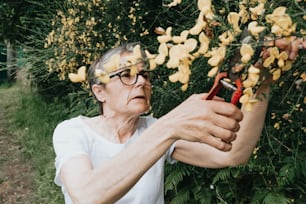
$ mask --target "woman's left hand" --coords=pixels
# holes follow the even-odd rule
[[[291,36],[290,38],[281,38],[274,40],[271,46],[276,46],[280,51],[284,51],[287,53],[289,61],[290,60],[294,60],[297,58],[299,51],[299,50],[303,49],[306,50],[306,40],[303,39],[305,38],[299,38],[295,36]],[[263,59],[266,59],[269,55],[269,48],[263,51]]]

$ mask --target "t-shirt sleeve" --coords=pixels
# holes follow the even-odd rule
[[[71,158],[78,155],[87,155],[88,153],[88,140],[85,135],[79,127],[78,125],[73,123],[74,120],[69,120],[61,123],[55,128],[53,136],[53,145],[56,156],[55,161],[56,173],[54,181],[57,185],[62,185],[62,182],[60,178],[60,171],[64,163]]]
[[[172,156],[173,151],[175,150],[175,146],[176,142],[174,142],[170,147],[168,151],[166,153],[166,160],[169,164],[173,164],[177,162],[177,160],[175,160]]]

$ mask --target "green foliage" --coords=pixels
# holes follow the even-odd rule
[[[299,58],[294,64],[294,68],[282,76],[273,88],[270,104],[261,140],[254,152],[248,164],[240,167],[220,169],[218,170],[206,169],[188,168],[180,166],[176,169],[171,166],[167,166],[166,189],[166,197],[169,203],[180,203],[188,198],[188,203],[306,203],[305,167],[306,163],[305,126],[305,82],[302,82],[300,75],[306,71],[304,64],[305,60],[305,51],[300,51]],[[192,73],[189,84],[189,89],[184,93],[180,93],[178,84],[171,84],[166,80],[156,88],[153,97],[153,112],[157,117],[165,113],[189,95],[195,93],[207,91],[212,84],[212,80],[207,79],[207,73],[209,69],[206,60],[202,59],[195,62],[191,69]],[[185,22],[179,25],[179,30],[186,28],[193,23],[189,17],[188,6],[184,5],[184,0],[183,4],[170,10],[164,12],[169,12],[168,26],[173,26],[175,21],[171,19],[171,15],[178,17],[177,13],[180,13],[179,22]],[[284,5],[288,7],[288,12],[291,13],[294,20],[297,24],[298,29],[305,29],[305,25],[299,20],[302,11],[294,1],[277,1],[273,7]],[[225,4],[216,5],[216,11],[224,7],[230,10],[236,9],[236,2],[229,1]],[[167,74],[171,71],[162,69],[158,72]],[[186,13],[181,11],[182,7],[186,9]],[[216,29],[215,35],[219,32]]]
[[[22,150],[25,157],[30,163],[34,165],[34,169],[33,173],[36,177],[34,182],[36,191],[34,195],[36,198],[36,203],[47,203],[54,204],[63,203],[63,198],[59,189],[53,182],[55,173],[54,160],[54,152],[52,146],[52,138],[53,130],[60,120],[61,121],[69,116],[64,104],[58,103],[45,103],[35,90],[32,90],[20,84],[8,87],[0,87],[3,89],[8,89],[7,93],[9,94],[8,98],[11,100],[7,108],[10,109],[10,115],[8,117],[8,128],[14,132],[18,139],[18,141],[22,146]]]
[[[24,38],[32,33],[30,33],[34,20],[28,20],[32,18],[30,17],[35,17],[36,11],[35,12],[36,6],[29,0],[13,0],[15,1],[9,0],[10,1],[5,0],[1,0],[0,3],[0,40],[3,44],[3,42],[8,41],[14,44],[23,43],[27,40]]]
[[[26,36],[28,42],[23,45],[25,49],[24,58],[29,69],[30,77],[39,94],[49,101],[59,102],[62,106],[51,103],[42,103],[41,96],[21,100],[20,115],[16,121],[16,125],[20,127],[31,127],[35,123],[41,124],[27,132],[34,133],[25,136],[24,142],[29,147],[26,152],[29,156],[35,156],[38,152],[51,151],[50,134],[54,127],[56,121],[80,114],[93,115],[97,113],[97,106],[89,96],[87,88],[77,84],[71,84],[67,79],[67,73],[74,72],[82,65],[88,66],[95,58],[107,49],[125,41],[140,41],[146,44],[151,51],[156,52],[158,44],[153,29],[158,26],[167,27],[172,26],[176,28],[173,34],[178,35],[183,29],[190,29],[199,13],[195,11],[196,1],[186,0],[176,7],[170,9],[161,5],[171,1],[115,1],[100,1],[98,6],[90,2],[68,0],[64,1],[32,1],[35,13],[33,23],[30,34]],[[182,164],[170,165],[166,168],[165,190],[167,203],[301,203],[306,203],[306,167],[305,136],[306,130],[305,117],[305,82],[301,81],[300,75],[306,72],[305,61],[305,51],[301,51],[293,69],[281,77],[278,84],[274,86],[262,138],[255,150],[248,164],[238,167],[213,170],[194,167]],[[154,116],[159,117],[166,113],[191,94],[208,91],[214,80],[206,77],[210,68],[207,64],[207,60],[202,58],[193,62],[188,89],[185,93],[180,90],[180,84],[169,82],[168,76],[175,71],[162,66],[156,70],[153,83],[152,110]],[[42,158],[37,161],[42,177],[46,180],[40,180],[40,195],[55,191],[48,188],[52,185],[52,177],[49,173],[54,171],[49,158]],[[285,4],[297,25],[298,29],[306,29],[306,24],[301,22],[302,11],[297,1],[272,1],[274,7]],[[227,11],[236,10],[238,6],[236,1],[218,1],[215,6],[215,10],[219,11],[224,7]],[[224,23],[212,31],[212,35],[218,35],[219,31],[227,29]],[[85,25],[93,18],[96,24],[92,26]],[[226,16],[219,16],[221,22],[226,22]],[[48,113],[48,120],[42,114]],[[68,26],[69,18],[73,23]],[[79,22],[74,23],[79,16]],[[135,8],[131,14],[131,8]],[[54,199],[59,197],[55,194]],[[52,157],[52,153],[47,154]]]
[[[29,3],[31,5],[32,11],[30,16],[24,17],[24,21],[26,25],[24,29],[27,30],[27,34],[23,37],[26,39],[22,46],[24,54],[20,60],[25,62],[24,68],[28,70],[28,77],[32,84],[37,90],[44,100],[52,101],[61,98],[74,91],[79,89],[80,86],[72,84],[67,81],[63,81],[59,79],[57,73],[49,73],[46,65],[46,61],[52,57],[52,50],[48,49],[44,49],[45,39],[48,34],[52,28],[51,20],[56,10],[60,6],[61,1],[42,1],[30,0]]]

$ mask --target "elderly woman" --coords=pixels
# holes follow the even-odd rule
[[[133,48],[139,44],[131,43],[112,49],[106,53],[89,68],[88,77],[91,89],[100,106],[101,114],[95,117],[79,116],[60,123],[55,130],[53,139],[56,156],[56,172],[55,183],[61,187],[67,204],[74,203],[90,203],[159,204],[164,203],[164,165],[166,161],[172,163],[178,161],[201,167],[218,168],[240,165],[247,162],[261,134],[268,103],[267,99],[260,101],[254,106],[253,111],[244,113],[235,106],[217,98],[213,100],[205,100],[208,94],[194,94],[163,117],[156,119],[151,116],[142,116],[150,109],[150,100],[152,87],[145,54],[141,49],[141,59],[131,66],[127,66],[129,60],[133,54]],[[111,72],[105,72],[105,67],[115,55],[119,56],[119,66]],[[258,94],[269,94],[269,86],[263,86]],[[101,77],[97,77],[97,73],[104,73],[107,83],[102,83]]]

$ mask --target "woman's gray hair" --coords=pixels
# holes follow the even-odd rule
[[[122,53],[129,52],[133,52],[133,50],[136,45],[140,45],[141,50],[141,54],[144,60],[145,58],[146,60],[146,56],[145,52],[144,47],[141,43],[137,42],[132,42],[134,43],[127,43],[123,44],[118,47],[113,48],[109,50],[103,55],[94,62],[93,63],[89,68],[88,72],[87,73],[87,77],[89,84],[90,88],[95,84],[101,84],[101,81],[95,76],[96,70],[100,70],[104,71],[104,67],[103,65],[107,63],[110,59],[113,56],[118,54],[121,55]]]
[[[144,60],[148,59],[147,58],[143,44],[139,42],[133,42],[131,43],[126,43],[114,48],[110,49],[107,51],[100,57],[95,61],[93,62],[89,68],[87,73],[87,77],[92,95],[96,98],[94,93],[91,87],[95,84],[103,84],[95,74],[96,70],[100,70],[104,71],[104,67],[103,65],[107,63],[111,58],[114,55],[125,53],[128,52],[128,53],[133,52],[134,47],[138,45],[140,45],[141,54]],[[102,102],[97,100],[99,104],[101,114],[103,114]]]

